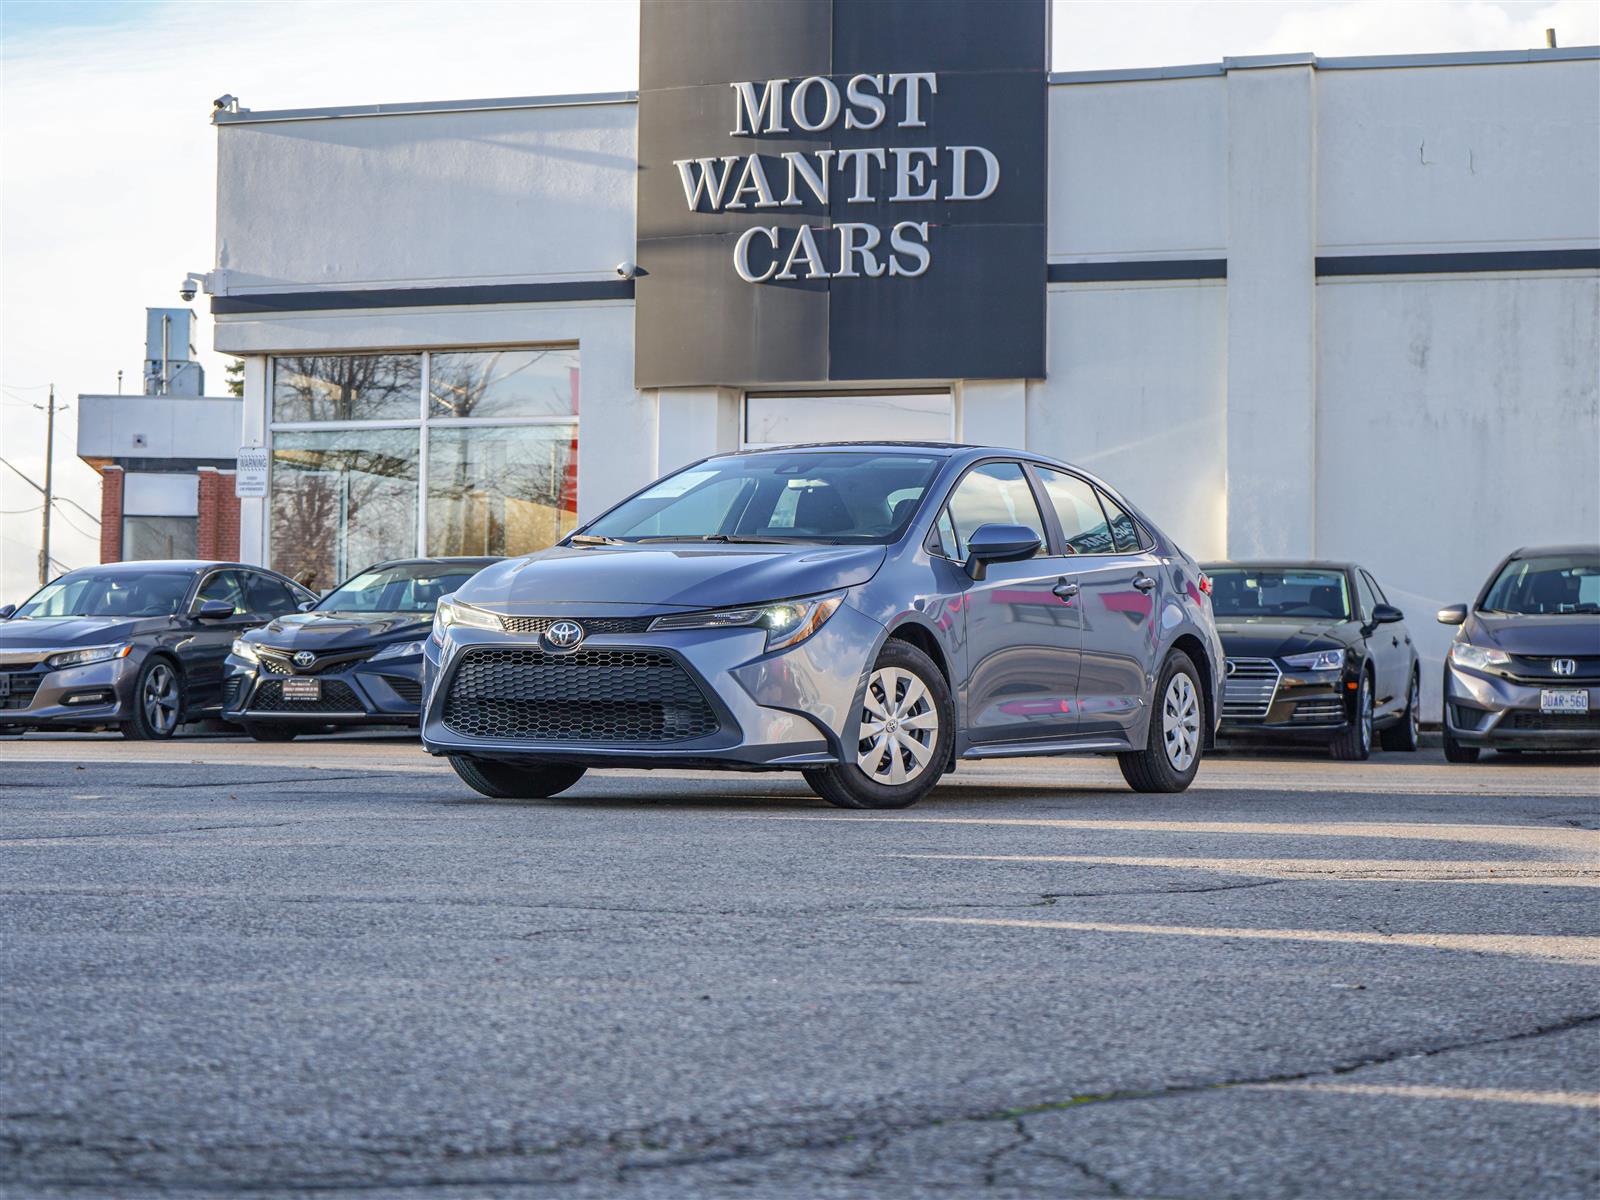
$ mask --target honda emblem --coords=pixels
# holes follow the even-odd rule
[[[1557,658],[1552,660],[1552,672],[1559,676],[1571,676],[1575,674],[1577,665],[1575,660],[1570,658]]]

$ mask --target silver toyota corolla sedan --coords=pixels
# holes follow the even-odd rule
[[[425,653],[424,744],[478,791],[493,797],[548,797],[574,785],[590,767],[798,769],[818,795],[845,808],[898,808],[914,803],[961,760],[1032,755],[1117,754],[1125,779],[1138,791],[1183,791],[1192,780],[1218,720],[1222,654],[1207,595],[1210,584],[1194,561],[1113,488],[1066,464],[1018,451],[952,445],[891,443],[799,446],[709,457],[649,485],[548,550],[488,567],[440,605]]]

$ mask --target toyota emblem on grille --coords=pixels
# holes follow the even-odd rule
[[[1552,669],[1554,674],[1561,676],[1573,676],[1576,672],[1576,660],[1569,658],[1557,658],[1552,660]]]
[[[292,660],[297,667],[303,668],[307,668],[313,665],[316,660],[315,654],[307,650],[302,650],[297,652],[292,656]]]
[[[574,621],[563,620],[553,623],[545,633],[545,640],[551,648],[565,650],[575,649],[584,639],[585,632],[582,626]]]

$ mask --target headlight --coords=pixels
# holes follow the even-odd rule
[[[384,647],[372,656],[372,661],[401,657],[419,655],[424,651],[424,639],[419,639],[401,643],[397,643]]]
[[[1457,642],[1452,645],[1449,655],[1451,662],[1470,669],[1484,670],[1492,666],[1507,665],[1510,661],[1510,656],[1502,650],[1478,646],[1464,642]]]
[[[231,653],[235,656],[254,663],[259,660],[257,645],[242,638],[235,638],[231,646]]]
[[[500,618],[496,614],[454,600],[441,600],[436,609],[431,637],[435,644],[442,644],[446,630],[454,625],[499,630],[503,628]]]
[[[650,627],[652,631],[665,630],[743,627],[764,627],[767,631],[766,649],[770,651],[798,644],[813,635],[838,608],[843,598],[843,592],[744,608],[665,616],[656,619]]]
[[[1342,649],[1330,649],[1285,656],[1282,660],[1285,665],[1298,670],[1311,671],[1337,671],[1343,669],[1346,651]]]
[[[133,649],[132,643],[120,643],[118,644],[91,647],[58,653],[47,658],[46,665],[53,669],[60,669],[80,666],[127,657]]]

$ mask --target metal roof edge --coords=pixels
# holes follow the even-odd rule
[[[212,114],[213,124],[224,125],[480,111],[637,103],[638,91],[623,91],[559,95],[318,107],[302,109],[217,111]]]
[[[1233,70],[1261,69],[1308,64],[1317,70],[1359,70],[1550,62],[1600,59],[1600,45],[1570,47],[1416,54],[1320,57],[1307,53],[1230,57],[1218,63],[1195,64],[1161,67],[1053,72],[1048,76],[1050,85],[1069,85],[1222,76]]]

